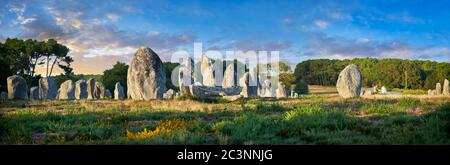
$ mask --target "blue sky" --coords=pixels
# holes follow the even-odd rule
[[[163,60],[169,60],[172,53],[179,50],[192,50],[194,42],[202,42],[204,49],[225,50],[257,50],[280,51],[280,59],[293,65],[304,60],[324,58],[333,59],[341,59],[361,57],[416,59],[450,62],[450,1],[423,1],[413,0],[403,1],[383,0],[371,1],[365,0],[355,1],[285,0],[281,1],[261,0],[236,1],[228,0],[202,0],[195,1],[189,0],[167,1],[160,0],[142,1],[135,0],[127,1],[89,1],[85,0],[73,1],[42,1],[0,0],[0,40],[10,37],[27,38],[42,40],[53,38],[68,46],[75,61],[73,65],[76,73],[100,73],[109,68],[117,61],[129,62],[137,48],[141,46],[148,46],[157,52]]]

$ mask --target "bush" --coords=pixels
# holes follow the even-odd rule
[[[307,94],[309,92],[308,85],[304,80],[297,80],[295,86],[294,91],[299,94]]]

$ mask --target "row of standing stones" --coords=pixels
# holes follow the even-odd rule
[[[53,79],[54,78],[49,77],[41,78],[39,81],[39,86],[31,87],[28,96],[28,90],[26,80],[20,76],[14,75],[7,78],[8,93],[4,92],[1,93],[1,99],[3,100],[7,99],[30,100],[52,100],[56,99],[63,100],[86,99],[95,99],[112,98],[112,95],[110,91],[106,89],[102,83],[94,81],[93,79],[86,80],[79,80],[75,82],[72,80],[68,80],[62,83],[59,89],[57,89],[56,84]],[[124,89],[118,81],[115,86],[114,97],[116,99],[125,99]]]
[[[217,82],[214,76],[214,71],[212,60],[203,55],[200,64],[200,74],[193,73],[194,62],[191,58],[185,59],[178,71],[177,77],[181,95],[189,95],[195,97],[207,97],[220,96],[229,100],[235,100],[241,97],[250,97],[254,96],[283,98],[287,97],[287,91],[285,85],[279,81],[276,88],[270,80],[263,80],[256,75],[256,69],[251,69],[245,73],[236,73],[235,66],[231,65],[227,66],[223,78],[222,82]],[[138,49],[129,67],[127,75],[127,97],[134,100],[167,99],[173,99],[176,94],[172,89],[166,90],[166,77],[162,62],[157,54],[147,47],[143,47]],[[65,100],[80,99],[95,99],[112,98],[111,92],[105,88],[103,84],[92,79],[86,80],[79,80],[74,83],[72,80],[68,80],[61,84],[58,91],[56,85],[51,77],[47,77],[39,79],[39,86],[30,88],[29,99],[33,100],[44,99],[61,99]],[[337,91],[341,97],[346,98],[359,97],[364,93],[362,90],[362,75],[357,65],[351,63],[340,72],[336,85]],[[8,92],[1,92],[1,99],[28,99],[28,90],[26,80],[19,76],[15,75],[7,78]],[[442,90],[439,82],[436,86],[436,90],[428,90],[429,95],[449,95],[449,81],[446,79]],[[114,99],[125,99],[124,89],[118,81],[115,85],[114,95]],[[257,82],[257,85],[250,85],[250,82]],[[216,85],[220,83],[221,87]]]

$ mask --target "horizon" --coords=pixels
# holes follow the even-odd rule
[[[427,60],[439,62],[450,62],[449,22],[444,19],[450,17],[450,11],[444,7],[450,5],[449,1],[435,1],[431,3],[424,1],[416,1],[407,3],[387,1],[349,1],[342,3],[331,1],[284,1],[280,3],[276,1],[180,1],[162,1],[138,2],[110,1],[106,2],[70,1],[57,2],[53,1],[37,1],[32,5],[24,1],[15,1],[7,0],[1,8],[0,23],[0,41],[2,42],[7,38],[15,38],[43,40],[53,38],[70,48],[69,55],[74,58],[73,66],[75,74],[101,74],[105,70],[111,68],[117,61],[129,64],[136,50],[142,46],[149,47],[157,53],[164,62],[169,62],[172,54],[177,51],[187,51],[191,53],[195,42],[203,42],[204,50],[233,51],[240,50],[244,51],[253,50],[280,51],[280,60],[288,63],[294,70],[296,64],[306,60],[318,59],[393,58],[416,60]],[[38,73],[42,73],[43,68],[38,68]]]

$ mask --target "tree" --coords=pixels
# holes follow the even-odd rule
[[[127,79],[128,67],[129,67],[126,63],[118,62],[112,66],[114,67],[110,69],[104,71],[101,80],[105,87],[111,91],[114,91],[115,87],[115,85],[118,81],[123,86],[126,91],[127,87]]]

